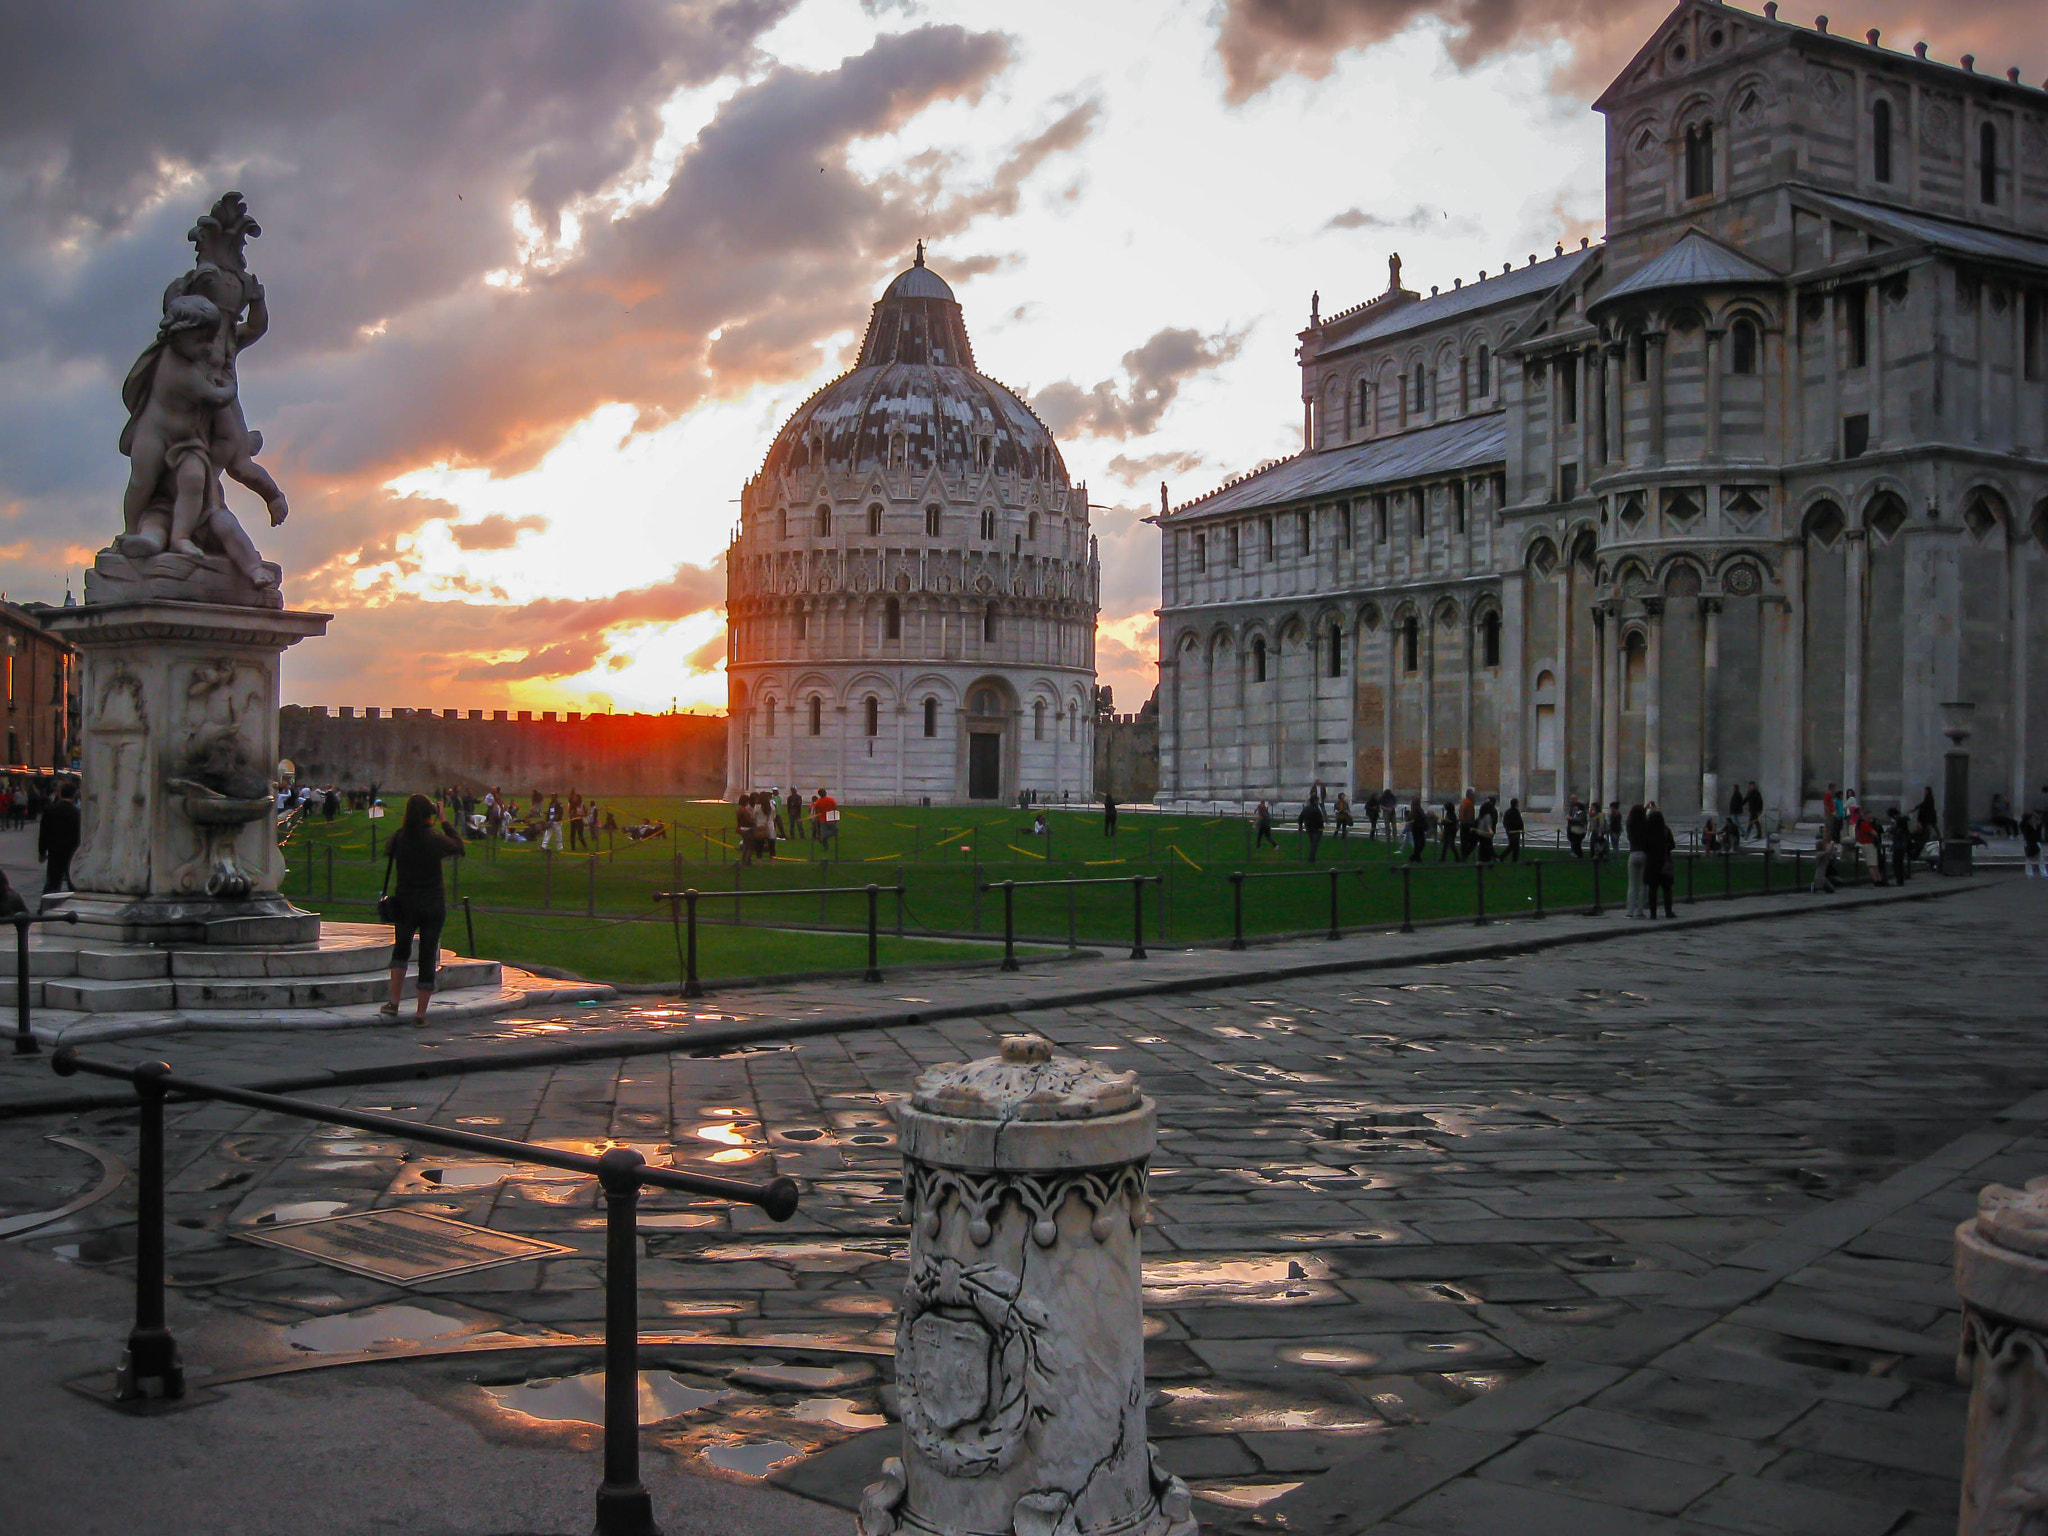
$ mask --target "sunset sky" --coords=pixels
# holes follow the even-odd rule
[[[1586,105],[1670,7],[1627,0],[1034,0],[737,0],[699,4],[548,0],[149,0],[54,6],[0,0],[0,543],[0,586],[10,598],[56,600],[119,527],[121,376],[153,333],[163,284],[191,262],[184,231],[221,190],[242,190],[264,230],[249,259],[268,292],[273,330],[241,362],[243,404],[295,512],[275,533],[239,487],[229,497],[284,576],[288,604],[335,613],[329,636],[288,653],[286,700],[331,705],[657,709],[723,706],[723,552],[741,491],[782,418],[853,359],[871,302],[921,237],[962,301],[981,367],[1037,406],[1092,494],[1103,560],[1100,671],[1129,710],[1150,691],[1159,482],[1180,502],[1300,444],[1293,339],[1318,288],[1327,313],[1381,291],[1391,250],[1422,291],[1601,231],[1600,124]],[[2048,67],[2032,4],[1874,0],[1836,13],[1832,27],[2040,77]]]

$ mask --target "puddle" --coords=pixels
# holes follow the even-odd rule
[[[604,1421],[604,1375],[601,1371],[567,1377],[537,1379],[510,1386],[489,1387],[484,1390],[501,1408],[528,1418],[552,1422],[577,1422],[601,1426]],[[696,1387],[667,1371],[640,1371],[638,1386],[638,1423],[643,1426],[659,1423],[694,1411],[731,1396],[726,1389]]]
[[[506,1163],[494,1164],[480,1163],[473,1164],[437,1166],[419,1169],[416,1174],[420,1182],[444,1188],[473,1188],[497,1184],[514,1174],[523,1171],[521,1165]]]
[[[1162,1307],[1204,1300],[1305,1299],[1326,1293],[1329,1287],[1307,1283],[1325,1280],[1330,1270],[1322,1259],[1307,1257],[1227,1261],[1175,1260],[1146,1263],[1143,1268],[1143,1298],[1148,1306]]]
[[[1205,1501],[1233,1509],[1257,1509],[1302,1486],[1300,1481],[1272,1483],[1251,1483],[1205,1487],[1195,1490],[1195,1496]]]
[[[701,1452],[706,1460],[723,1470],[757,1478],[762,1477],[778,1465],[806,1454],[806,1448],[782,1441],[740,1443],[707,1447]]]
[[[797,1389],[827,1391],[855,1386],[871,1380],[875,1373],[874,1366],[865,1362],[827,1366],[797,1366],[768,1361],[734,1369],[728,1373],[729,1380],[739,1384],[771,1391]]]
[[[814,1268],[826,1266],[860,1268],[882,1261],[901,1260],[907,1256],[907,1247],[899,1243],[877,1243],[871,1247],[845,1243],[816,1242],[758,1243],[721,1245],[700,1250],[694,1257],[713,1262],[758,1261],[802,1264]]]
[[[111,1229],[86,1235],[75,1242],[54,1245],[48,1251],[57,1257],[70,1262],[89,1265],[105,1264],[133,1257],[135,1253],[134,1230],[132,1226]]]
[[[394,1304],[349,1314],[308,1320],[288,1326],[282,1333],[290,1347],[307,1352],[349,1353],[391,1345],[442,1339],[471,1331],[472,1325],[459,1319],[411,1305]]]
[[[1158,1411],[1177,1429],[1211,1428],[1224,1434],[1237,1431],[1383,1429],[1385,1421],[1372,1411],[1333,1403],[1306,1404],[1279,1394],[1205,1383],[1167,1387],[1161,1391]]]
[[[321,1155],[331,1158],[378,1158],[403,1156],[403,1148],[399,1143],[355,1140],[329,1140],[322,1138],[318,1150]]]
[[[743,1128],[735,1124],[725,1123],[697,1127],[693,1134],[700,1139],[734,1147],[748,1145],[748,1139]]]
[[[657,1231],[699,1229],[718,1227],[724,1221],[720,1215],[708,1212],[659,1212],[648,1214],[636,1214],[636,1225],[639,1229]]]
[[[1365,1368],[1379,1363],[1381,1357],[1367,1351],[1340,1345],[1318,1345],[1282,1348],[1278,1358],[1293,1363],[1324,1368],[1347,1369]]]
[[[265,1210],[253,1218],[253,1224],[280,1224],[312,1220],[336,1214],[346,1209],[347,1201],[313,1200],[276,1205]]]
[[[888,1421],[885,1415],[862,1411],[856,1400],[840,1397],[809,1399],[796,1408],[793,1415],[798,1421],[825,1425],[850,1431],[862,1431],[885,1426]]]

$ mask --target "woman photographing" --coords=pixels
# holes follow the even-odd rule
[[[439,827],[436,807],[425,795],[411,794],[406,804],[402,824],[388,843],[387,879],[392,882],[389,904],[380,903],[380,914],[394,924],[394,945],[390,976],[390,999],[378,1011],[386,1018],[397,1017],[406,967],[411,959],[415,935],[418,941],[416,1024],[424,1023],[433,989],[446,908],[441,866],[444,859],[463,857],[463,845]]]

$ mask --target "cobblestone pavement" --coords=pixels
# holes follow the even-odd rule
[[[903,1250],[892,1132],[880,1105],[926,1065],[984,1053],[1019,1026],[1142,1076],[1164,1124],[1146,1266],[1153,1432],[1213,1523],[1338,1532],[1918,1532],[1953,1527],[1961,1416],[1947,1242],[1981,1184],[2044,1171],[2043,1108],[1995,1118],[2048,1084],[2038,1012],[2048,889],[2002,880],[1951,899],[1716,927],[1646,930],[1588,947],[1167,995],[737,1048],[712,1057],[672,1053],[353,1089],[335,1100],[585,1149],[615,1137],[680,1166],[805,1182],[805,1209],[792,1224],[674,1195],[650,1198],[643,1220],[650,1437],[684,1463],[848,1503],[890,1440],[887,1348]],[[496,1438],[588,1414],[602,1221],[588,1182],[209,1104],[172,1110],[171,1275],[186,1306],[259,1325],[243,1369],[347,1360],[362,1350],[471,1349],[401,1369]],[[378,1204],[406,1204],[563,1244],[567,1254],[401,1291],[234,1239],[236,1230]],[[133,1122],[109,1110],[0,1125],[0,1220],[89,1183],[84,1154],[42,1141],[51,1132],[125,1158]],[[119,1271],[130,1243],[126,1191],[20,1240],[57,1258]],[[568,1343],[569,1357],[510,1347]]]

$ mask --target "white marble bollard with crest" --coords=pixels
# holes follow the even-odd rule
[[[2009,1536],[2038,1529],[2048,1506],[2048,1177],[2037,1177],[2021,1191],[1994,1184],[1981,1191],[1977,1215],[1957,1228],[1954,1279],[1965,1305],[1958,1371],[1970,1386],[1958,1536]]]
[[[904,1165],[904,1211],[912,1236],[896,1353],[904,1455],[889,1460],[862,1500],[860,1535],[1195,1536],[1188,1490],[1160,1469],[1147,1439],[1139,1233],[1146,1215],[1146,1165],[1156,1143],[1156,1111],[1132,1073],[1113,1074],[1074,1058],[1056,1057],[1043,1037],[1006,1036],[999,1057],[928,1069],[908,1100],[894,1104]]]

